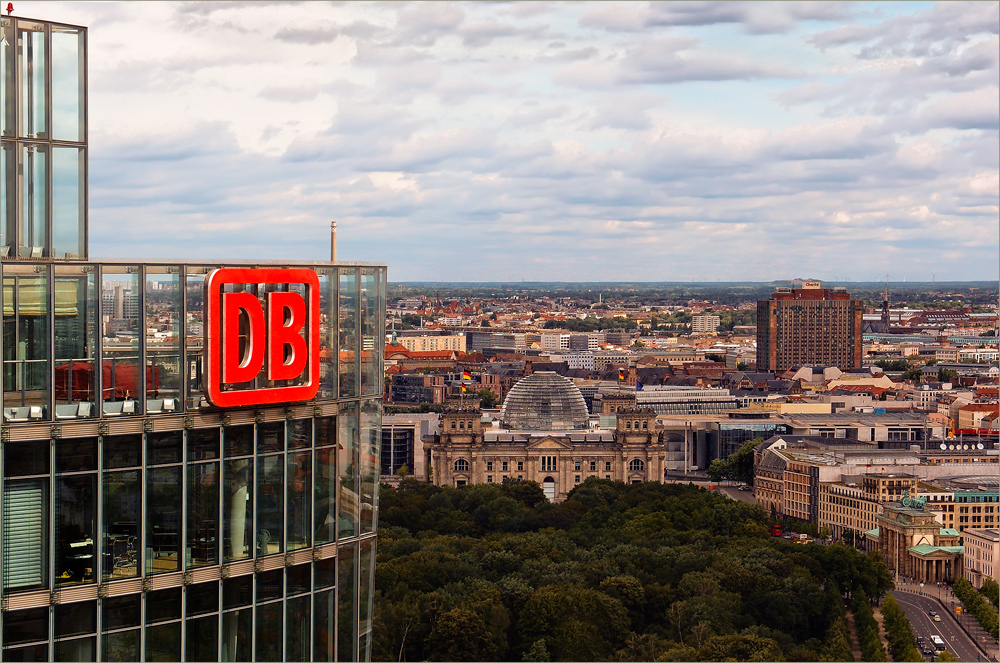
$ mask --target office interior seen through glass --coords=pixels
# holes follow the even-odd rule
[[[256,264],[114,263],[86,262],[86,28],[7,16],[2,19],[3,246],[0,250],[2,341],[0,456],[0,625],[4,661],[195,661],[368,660],[377,514],[386,279],[385,266],[267,263],[267,270],[313,270],[318,292],[305,314],[319,323],[300,333],[317,346],[318,371],[277,382],[265,372],[231,388],[246,391],[295,384],[319,374],[316,395],[308,400],[243,407],[217,407],[206,394],[206,283],[217,268],[257,268]],[[226,285],[223,292],[250,293],[266,311],[274,293],[298,291],[294,283],[243,283]],[[78,157],[70,178],[57,151],[71,148]],[[241,351],[250,339],[241,319],[233,347]]]

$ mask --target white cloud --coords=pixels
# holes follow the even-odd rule
[[[388,262],[392,279],[771,279],[795,274],[838,275],[917,271],[932,263],[941,278],[996,278],[998,230],[998,49],[995,3],[901,6],[882,19],[873,5],[854,3],[550,3],[42,4],[43,18],[90,25],[92,254],[193,258],[323,259],[330,219],[338,218],[342,258]],[[941,263],[953,251],[963,259]]]

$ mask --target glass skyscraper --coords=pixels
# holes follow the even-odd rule
[[[386,281],[385,266],[330,264],[97,263],[88,260],[87,161],[87,32],[85,28],[5,15],[2,22],[0,206],[0,272],[2,276],[2,426],[0,430],[0,625],[4,661],[336,661],[369,659],[377,512]],[[315,373],[279,380],[267,371],[229,388],[248,391],[309,383],[316,393],[307,400],[231,407],[216,406],[206,385],[214,359],[209,350],[213,314],[209,286],[216,270],[257,269],[315,272],[315,285],[254,282],[223,286],[220,296],[248,293],[263,308],[280,296],[315,288],[318,297],[306,313],[318,332],[300,331],[302,345],[319,344],[308,360],[319,367]],[[236,348],[243,352],[252,335],[238,317]]]

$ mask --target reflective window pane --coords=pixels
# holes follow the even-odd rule
[[[362,534],[374,531],[380,465],[381,429],[381,402],[374,400],[362,402],[361,411],[360,448],[359,459],[360,489],[360,522]]]
[[[106,661],[127,662],[140,660],[140,632],[138,628],[132,630],[109,633],[102,636],[102,660]]]
[[[336,539],[337,523],[338,517],[336,499],[337,495],[336,478],[336,459],[337,449],[333,447],[316,448],[315,455],[314,480],[315,536],[316,544],[332,542]]]
[[[229,426],[224,429],[225,447],[224,453],[227,457],[253,455],[254,429],[252,425],[245,426]]]
[[[54,347],[55,369],[54,387],[56,404],[55,419],[89,418],[98,416],[97,408],[98,373],[96,369],[97,317],[96,277],[93,266],[65,265],[56,265],[54,286],[55,296],[55,343]]]
[[[143,549],[141,539],[141,473],[137,470],[119,472],[105,472],[104,477],[103,495],[104,543],[103,555],[104,580],[135,577],[139,574],[140,553]]]
[[[13,645],[49,639],[49,612],[47,606],[22,610],[9,611],[4,614],[3,627],[3,645]]]
[[[320,303],[321,313],[320,328],[321,332],[320,347],[321,357],[320,380],[319,398],[333,398],[337,396],[338,357],[337,352],[339,342],[337,324],[336,306],[337,270],[328,268],[318,268],[317,272],[320,283]]]
[[[171,588],[149,592],[146,599],[146,623],[153,623],[181,618],[181,588]]]
[[[253,554],[253,460],[248,458],[224,462],[224,497],[223,504],[224,524],[224,561],[229,561],[248,558]]]
[[[331,662],[335,660],[336,617],[337,600],[336,590],[325,590],[314,595],[313,646],[313,660],[318,661]]]
[[[147,473],[147,534],[150,538],[146,543],[146,573],[156,573],[180,570],[180,533],[182,494],[181,468],[177,467],[151,468]]]
[[[84,601],[72,603],[56,604],[54,612],[54,637],[59,638],[96,633],[96,620],[97,608],[96,601]]]
[[[4,442],[4,476],[9,477],[22,476],[49,473],[49,444],[43,441],[32,441],[28,442]]]
[[[182,457],[183,434],[179,431],[168,431],[170,432],[148,433],[147,438],[147,464],[152,465],[179,463]]]
[[[193,567],[218,564],[219,469],[219,462],[192,464],[188,468],[188,507],[187,530],[188,564]]]
[[[96,661],[96,636],[79,638],[69,640],[57,641],[54,646],[54,653],[53,660],[57,662],[62,661],[76,663],[90,661]]]
[[[289,452],[287,464],[287,542],[288,550],[293,550],[308,547],[311,541],[312,471],[312,454],[308,452],[293,454]]]
[[[222,615],[222,647],[220,661],[253,661],[252,643],[253,623],[252,607],[226,613]]]
[[[223,581],[223,608],[228,609],[252,605],[253,599],[253,576],[248,575],[229,578]]]
[[[257,452],[261,454],[279,452],[285,450],[285,437],[284,422],[278,422],[259,424],[257,432]]]
[[[22,177],[20,189],[21,195],[21,223],[19,239],[18,256],[24,258],[47,256],[48,251],[47,194],[48,146],[40,144],[21,144],[20,151]]]
[[[219,661],[218,650],[218,614],[203,617],[187,620],[185,625],[186,629],[185,656],[184,661]]]
[[[255,660],[261,662],[278,662],[283,661],[283,612],[281,601],[273,603],[258,605],[256,612],[256,653]]]
[[[182,295],[179,266],[147,266],[145,289],[147,371],[151,379],[147,395],[147,411],[151,413],[181,411],[184,405],[181,390],[180,342],[181,326],[181,299]]]
[[[185,339],[187,358],[186,375],[188,392],[185,407],[189,409],[197,409],[207,405],[202,389],[202,381],[204,369],[203,339],[204,331],[204,291],[205,273],[210,269],[203,267],[187,267],[184,285],[186,292],[186,304]]]
[[[17,207],[17,163],[16,158],[17,152],[15,143],[4,143],[0,146],[0,251],[6,256],[17,255],[18,239],[18,227],[16,215]]]
[[[97,534],[96,525],[96,474],[60,476],[56,482],[56,507],[55,511],[56,527],[55,540],[59,543],[56,547],[55,572],[55,582],[57,586],[96,582],[94,538]]]
[[[141,466],[142,434],[134,435],[107,436],[102,439],[103,455],[103,466],[105,470]]]
[[[50,382],[49,377],[49,329],[48,300],[49,282],[47,276],[35,274],[33,266],[5,264],[3,284],[3,415],[6,422],[42,420],[49,418],[48,406]]]
[[[338,538],[346,538],[359,535],[359,507],[360,477],[358,469],[359,461],[359,407],[357,402],[342,403],[338,419],[339,427],[338,440],[339,438],[337,464],[340,478],[339,501]]]
[[[256,543],[259,556],[283,552],[284,512],[284,455],[279,455],[261,457],[258,462],[257,481],[257,528]]]
[[[274,599],[281,598],[283,594],[283,584],[284,574],[281,569],[264,572],[258,574],[256,580],[256,599],[258,603]]]
[[[188,431],[187,440],[187,456],[189,461],[209,460],[219,457],[220,434],[218,429],[213,428],[211,429],[197,429]]]
[[[356,595],[357,587],[356,583],[357,577],[358,552],[357,543],[341,547],[339,552],[338,567],[339,576],[338,587],[338,615],[337,619],[338,637],[338,660],[345,661],[357,660],[358,627],[357,599]]]
[[[312,445],[312,419],[288,420],[286,428],[286,442],[288,450],[303,449],[309,449]]]
[[[86,153],[84,148],[59,146],[53,146],[52,151],[52,256],[58,258],[82,258],[85,254],[85,219],[86,209],[84,173],[86,166]]]
[[[358,608],[359,620],[359,649],[364,651],[371,634],[371,625],[369,618],[371,611],[371,597],[373,589],[372,585],[374,576],[374,539],[368,539],[361,542],[359,568],[360,572],[359,587],[359,604]]]
[[[97,438],[64,438],[56,441],[56,472],[62,473],[93,470],[97,470]]]
[[[286,618],[285,661],[311,661],[310,655],[311,615],[311,596],[306,595],[287,599]]]
[[[181,637],[180,622],[166,624],[149,627],[145,630],[145,647],[146,651],[145,660],[150,661],[176,662],[181,660]]]
[[[83,35],[82,31],[71,28],[53,26],[51,35],[52,131],[54,140],[82,141],[84,128],[84,68],[85,64]]]
[[[101,288],[103,327],[102,343],[103,347],[102,388],[104,414],[109,417],[141,414],[143,402],[142,395],[148,371],[143,371],[140,366],[139,339],[141,314],[139,306],[141,300],[138,266],[105,266],[102,271]]]
[[[379,282],[374,268],[361,268],[360,273],[361,292],[360,296],[361,350],[361,393],[366,396],[381,393],[382,376],[379,374],[381,353],[379,347],[384,345],[384,328],[378,317],[380,312],[379,297]]]
[[[353,268],[341,268],[339,278],[339,293],[338,325],[340,340],[339,346],[340,368],[340,396],[345,397],[357,396],[358,392],[358,370],[359,358],[357,337],[358,316],[357,270]]]
[[[128,594],[120,596],[105,598],[102,603],[102,629],[111,630],[139,626],[141,618],[140,594]]]
[[[21,135],[30,138],[46,138],[46,112],[45,81],[47,65],[45,51],[44,25],[22,21],[18,23],[17,35],[18,59],[20,66],[17,77],[20,88],[20,108],[19,108]],[[7,35],[8,42],[11,36]]]

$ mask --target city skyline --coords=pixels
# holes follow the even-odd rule
[[[994,279],[998,267],[997,8],[996,3],[778,3],[548,4],[374,3],[340,6],[315,3],[20,4],[14,14],[90,26],[91,245],[94,256],[327,260],[329,223],[337,219],[340,259],[386,261],[393,281],[760,281],[797,277],[850,281],[944,281]]]

